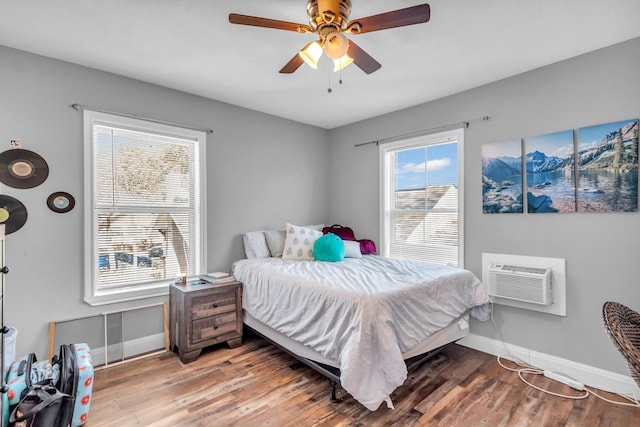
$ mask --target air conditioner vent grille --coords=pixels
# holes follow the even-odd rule
[[[535,304],[546,305],[552,304],[551,279],[551,268],[543,268],[511,265],[493,264],[489,270],[489,292],[492,296]]]
[[[495,294],[499,297],[516,299],[526,301],[530,301],[539,303],[543,301],[544,297],[543,287],[541,286],[540,279],[520,276],[514,276],[498,275],[496,278]]]

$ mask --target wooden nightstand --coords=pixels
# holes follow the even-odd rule
[[[242,316],[242,286],[240,282],[230,282],[216,285],[208,284],[184,285],[172,284],[170,288],[170,346],[171,350],[178,348],[180,360],[184,363],[189,363],[197,359],[203,348],[226,341],[230,348],[241,346],[243,325]]]

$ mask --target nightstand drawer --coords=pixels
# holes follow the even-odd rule
[[[236,306],[237,302],[236,297],[236,292],[233,290],[219,294],[213,298],[210,295],[194,297],[192,303],[192,320],[195,321],[199,319],[205,318],[217,315],[221,313],[233,312],[236,311]]]
[[[192,335],[192,339],[194,343],[202,340],[206,340],[223,335],[227,333],[236,331],[237,328],[236,323],[237,319],[236,312],[234,311],[228,313],[212,317],[196,320],[194,320],[192,326],[193,330]]]

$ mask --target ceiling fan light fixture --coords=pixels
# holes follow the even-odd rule
[[[353,63],[354,60],[346,54],[344,56],[338,59],[333,59],[334,65],[334,72],[340,71],[342,69]]]
[[[336,60],[342,58],[346,53],[349,47],[349,42],[347,38],[343,33],[337,32],[332,32],[326,36],[324,47],[325,52],[329,58]]]
[[[318,60],[322,54],[322,46],[316,41],[307,44],[298,54],[304,61],[306,63],[314,69],[317,69]]]
[[[307,12],[309,25],[267,18],[233,13],[229,14],[229,23],[289,31],[308,34],[316,34],[318,38],[315,42],[309,43],[286,63],[279,72],[283,74],[290,74],[294,72],[305,62],[316,70],[323,51],[329,58],[334,60],[334,70],[340,70],[352,62],[366,74],[373,73],[381,68],[381,64],[365,51],[356,45],[351,39],[347,39],[347,35],[356,35],[429,22],[430,18],[430,7],[427,3],[350,20],[352,0],[307,0]],[[348,51],[349,55],[345,57]]]

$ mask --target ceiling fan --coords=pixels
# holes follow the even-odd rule
[[[357,66],[368,74],[377,71],[382,65],[352,41],[345,36],[345,34],[355,35],[392,28],[428,22],[430,18],[430,8],[428,3],[348,21],[351,10],[351,0],[307,0],[307,12],[309,19],[309,25],[231,13],[228,18],[230,23],[291,31],[310,34],[317,34],[319,40],[306,44],[279,72],[288,74],[295,72],[304,62],[317,70],[317,62],[323,52],[334,61],[334,71],[338,71],[353,62]]]

